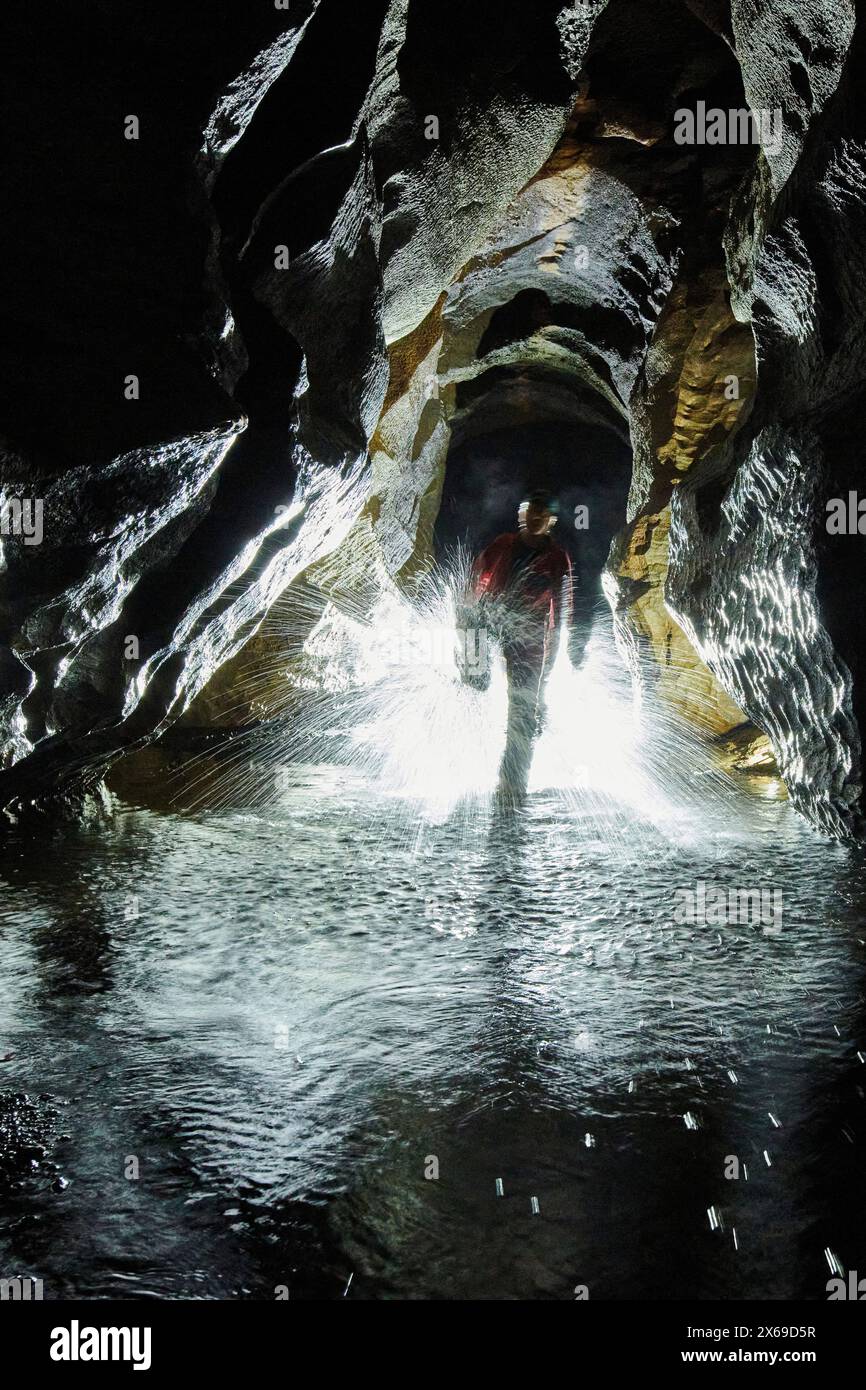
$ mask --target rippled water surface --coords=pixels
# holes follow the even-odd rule
[[[568,1299],[584,1284],[592,1298],[825,1298],[828,1248],[843,1267],[866,1271],[863,978],[866,929],[861,856],[818,839],[783,805],[729,810],[725,823],[665,830],[636,819],[612,828],[601,807],[586,815],[542,794],[511,820],[453,817],[409,835],[395,809],[328,768],[298,768],[279,808],[170,815],[120,805],[112,821],[5,848],[0,969],[0,1092],[40,1097],[55,1117],[46,1161],[0,1182],[0,1272],[41,1276],[47,1297],[273,1298],[281,1285],[294,1297]],[[782,924],[677,922],[677,891],[703,882],[743,888],[770,886],[784,893]]]

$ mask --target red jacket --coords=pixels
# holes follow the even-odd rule
[[[557,631],[562,621],[569,627],[572,619],[572,565],[568,553],[552,540],[538,550],[526,545],[519,533],[505,533],[494,540],[476,560],[472,574],[472,592],[475,599],[503,596],[511,588],[514,604],[524,613],[538,620],[538,633],[534,641],[528,632],[527,640],[520,643],[523,656],[544,660],[549,653],[552,634]]]

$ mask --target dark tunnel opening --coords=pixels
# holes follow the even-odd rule
[[[542,488],[554,494],[561,508],[553,539],[570,554],[575,574],[575,617],[588,627],[598,605],[604,603],[600,580],[612,539],[624,524],[631,477],[632,457],[630,447],[613,431],[578,421],[539,421],[460,439],[448,454],[441,504],[434,532],[435,555],[442,561],[459,546],[474,557],[501,533],[517,531],[519,506],[528,492]]]

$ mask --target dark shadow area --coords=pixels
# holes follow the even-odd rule
[[[526,491],[543,486],[556,494],[562,508],[554,539],[569,552],[580,580],[578,599],[591,608],[599,597],[598,583],[614,534],[624,525],[631,474],[631,450],[612,432],[587,425],[543,422],[469,438],[452,450],[448,460],[441,506],[434,537],[438,557],[460,544],[475,555],[499,534],[516,530],[518,509]],[[588,508],[586,529],[576,528],[577,507]]]
[[[612,116],[626,118],[630,124],[642,121],[663,126],[669,135],[676,110],[702,99],[710,106],[741,108],[745,101],[741,74],[736,58],[711,21],[704,23],[680,0],[657,0],[650,6],[642,0],[611,0],[595,23],[585,65],[591,102],[600,98]],[[755,153],[743,147],[707,147],[711,158],[725,161],[733,157],[748,163]],[[641,138],[654,137],[657,132],[636,127]]]

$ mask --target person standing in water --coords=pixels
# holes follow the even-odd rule
[[[472,568],[469,600],[478,606],[500,642],[505,662],[508,682],[508,714],[506,743],[499,778],[499,800],[518,806],[525,796],[535,740],[543,727],[546,683],[555,660],[562,631],[570,635],[573,627],[573,567],[568,553],[551,538],[559,513],[559,502],[547,491],[537,489],[524,498],[518,513],[518,530],[500,535],[480,555]]]

